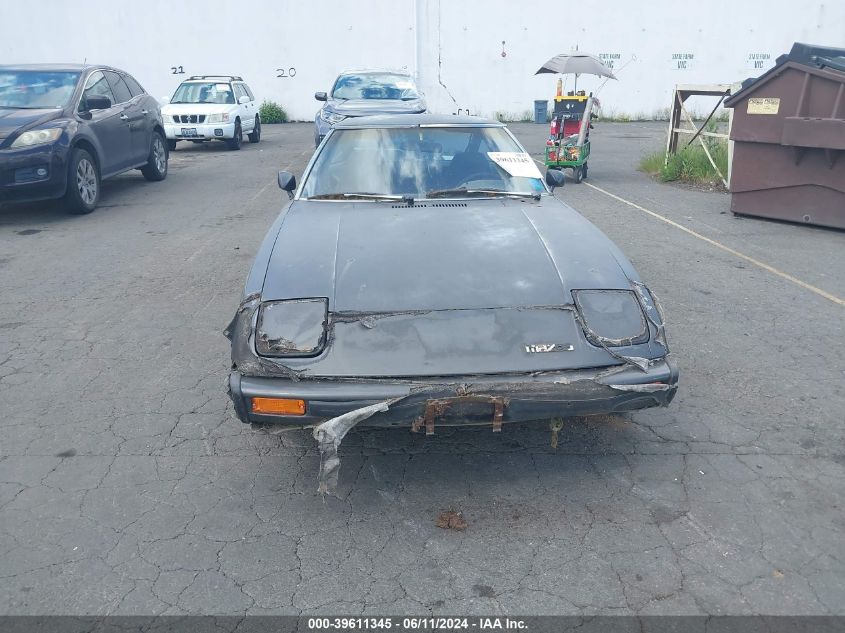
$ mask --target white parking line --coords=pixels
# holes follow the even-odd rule
[[[725,251],[758,267],[791,282],[828,300],[841,306],[845,306],[845,300],[836,296],[778,269],[705,236],[683,225],[603,189],[590,183],[581,182],[589,187],[616,200],[647,214],[709,244]],[[542,166],[546,166],[543,162],[533,159]]]

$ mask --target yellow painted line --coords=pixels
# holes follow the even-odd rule
[[[776,268],[727,246],[717,241],[707,237],[683,225],[592,184],[582,181],[583,184],[618,201],[623,203],[647,214],[711,245],[731,254],[773,274],[797,285],[841,306],[845,306],[845,300],[823,290]],[[533,159],[541,165],[546,166],[541,161]]]

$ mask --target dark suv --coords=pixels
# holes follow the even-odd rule
[[[29,65],[25,66],[0,66],[0,203],[64,198],[66,208],[70,213],[84,214],[94,210],[99,200],[100,180],[139,167],[147,181],[161,181],[167,176],[168,156],[161,113],[157,102],[127,73],[110,67],[82,65]]]

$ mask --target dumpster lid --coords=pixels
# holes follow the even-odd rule
[[[845,72],[845,49],[841,48],[826,47],[796,42],[793,46],[789,54],[780,56],[776,61],[779,63],[786,60],[793,61],[807,65],[813,65],[821,68],[828,67]]]
[[[746,97],[754,90],[765,83],[772,77],[781,73],[789,63],[790,67],[802,66],[808,69],[835,71],[845,74],[845,49],[841,48],[827,47],[795,42],[789,54],[780,55],[776,60],[775,66],[756,78],[748,78],[742,82],[740,90],[729,97],[724,103],[725,107],[732,108],[738,102]],[[845,75],[843,75],[843,82],[845,82]]]

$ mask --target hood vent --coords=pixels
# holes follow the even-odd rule
[[[391,208],[401,208],[424,207],[436,207],[440,208],[449,207],[467,207],[467,203],[447,203],[416,203],[412,205],[406,204],[397,204],[391,205]]]

